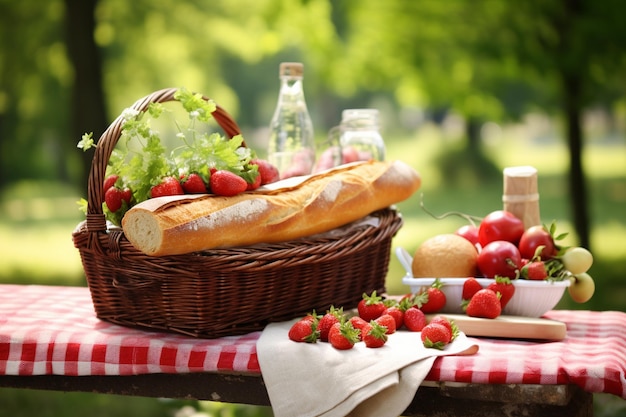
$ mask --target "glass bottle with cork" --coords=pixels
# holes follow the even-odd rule
[[[268,147],[268,161],[278,168],[281,178],[287,178],[300,175],[307,175],[312,172],[315,161],[315,146],[313,125],[305,100],[303,85],[303,64],[296,62],[282,62],[279,67],[280,89],[277,105],[270,124],[270,135]]]

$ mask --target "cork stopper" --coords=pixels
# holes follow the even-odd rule
[[[286,76],[301,77],[303,76],[304,68],[303,64],[298,62],[282,62],[279,67],[279,76]]]
[[[503,170],[504,177],[503,204],[503,210],[510,212],[522,220],[526,229],[532,226],[541,224],[539,203],[538,182],[537,169],[531,166],[518,166],[516,167],[508,167]]]

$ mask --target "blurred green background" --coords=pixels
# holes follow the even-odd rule
[[[412,252],[421,241],[435,234],[453,231],[465,222],[457,216],[435,221],[419,204],[436,214],[458,211],[481,217],[501,207],[503,167],[530,164],[538,169],[542,221],[557,223],[559,232],[569,232],[566,243],[587,246],[596,257],[591,271],[598,290],[590,302],[576,305],[565,295],[558,308],[626,311],[626,76],[626,28],[622,23],[626,3],[619,0],[450,1],[288,0],[171,1],[77,0],[20,1],[0,0],[0,283],[85,285],[78,254],[71,241],[71,232],[82,218],[75,201],[86,196],[86,180],[92,157],[75,148],[83,132],[93,132],[96,138],[124,108],[151,92],[166,87],[186,87],[212,97],[236,118],[249,145],[264,157],[268,126],[278,93],[278,63],[297,60],[305,63],[305,94],[320,142],[345,108],[372,107],[380,109],[390,159],[402,159],[416,168],[423,176],[423,188],[409,200],[398,205],[406,223],[393,242]],[[90,415],[270,415],[269,410],[252,407],[78,394],[45,393],[0,389],[0,415],[78,416],[89,410]],[[596,415],[625,415],[624,401],[603,395],[596,396]],[[393,256],[387,281],[390,293],[407,291],[400,281],[405,272]]]

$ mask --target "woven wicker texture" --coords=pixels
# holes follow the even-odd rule
[[[402,224],[401,216],[392,208],[379,211],[370,215],[379,222],[357,222],[327,234],[276,244],[214,250],[174,256],[151,257],[135,249],[128,241],[120,228],[108,227],[102,210],[103,194],[102,186],[108,161],[119,137],[123,120],[119,116],[101,136],[93,159],[88,185],[88,212],[85,220],[78,225],[73,234],[74,243],[79,251],[96,314],[100,319],[125,326],[174,332],[202,338],[214,338],[260,330],[269,322],[288,320],[312,311],[325,312],[331,305],[354,308],[364,292],[384,293],[391,248],[391,240]],[[171,101],[177,89],[165,89],[153,93],[137,101],[131,108],[144,112],[150,103]],[[239,133],[239,126],[219,105],[213,116],[229,138]]]

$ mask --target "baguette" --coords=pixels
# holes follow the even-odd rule
[[[388,162],[371,161],[344,166],[292,182],[288,180],[278,182],[272,187],[263,187],[254,192],[243,193],[232,197],[209,195],[163,197],[147,200],[131,208],[124,216],[122,224],[125,235],[134,247],[147,255],[158,256],[182,254],[210,249],[253,245],[259,243],[272,243],[291,240],[329,231],[359,219],[373,212],[409,198],[421,186],[421,177],[412,167],[400,161]]]

